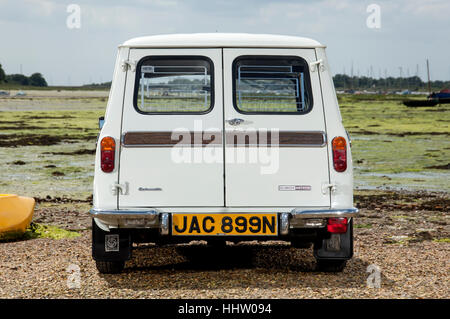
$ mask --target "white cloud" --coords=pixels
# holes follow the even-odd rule
[[[442,0],[432,0],[424,1],[414,0],[410,0],[404,4],[404,11],[409,14],[413,14],[414,16],[424,18],[431,19],[448,20],[448,14],[444,14],[450,12],[450,2]]]

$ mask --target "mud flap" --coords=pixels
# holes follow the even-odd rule
[[[92,255],[95,261],[124,261],[131,258],[131,248],[132,244],[130,230],[122,229],[112,229],[108,232],[104,231],[98,227],[93,218],[92,223]]]
[[[347,233],[341,234],[331,234],[326,231],[325,236],[318,240],[314,245],[314,256],[316,259],[333,260],[347,260],[353,257],[353,253],[353,218],[348,225]]]

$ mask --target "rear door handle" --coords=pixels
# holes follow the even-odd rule
[[[233,118],[235,119],[231,119],[227,120],[228,124],[233,125],[231,126],[235,126],[239,125],[244,122],[244,120],[239,118]]]

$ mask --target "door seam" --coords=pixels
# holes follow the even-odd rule
[[[331,177],[330,168],[331,170],[330,163],[330,157],[328,143],[329,142],[326,118],[325,111],[325,106],[323,94],[322,84],[320,72],[320,67],[318,67],[317,70],[319,83],[321,96],[323,115],[324,124],[325,128],[325,131],[327,139],[327,148],[326,146],[327,152],[327,156],[328,176],[328,183],[331,183]],[[330,189],[329,198],[329,206],[331,207],[332,200],[331,195],[332,195]],[[317,51],[318,50],[314,49],[314,53],[317,61],[318,58],[317,55]]]
[[[122,106],[121,119],[120,129],[119,142],[118,167],[118,174],[117,183],[120,184],[120,177],[121,169],[120,171],[121,157],[122,147],[121,142],[122,138],[123,122],[123,118],[125,106],[125,101],[127,82],[128,71],[128,67],[127,66],[125,73],[125,78],[123,90]],[[120,193],[118,190],[117,195],[117,209],[119,209],[120,201]],[[127,56],[127,60],[129,60],[131,51],[132,50],[128,49]]]
[[[223,154],[223,197],[224,195],[223,202],[223,207],[226,207],[226,154],[225,156],[226,150],[225,137],[226,133],[225,128],[225,93],[224,86],[225,82],[224,57],[224,50],[225,49],[221,48],[222,71],[222,128],[223,132],[222,136]]]

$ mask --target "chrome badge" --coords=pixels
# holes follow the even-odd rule
[[[309,185],[279,185],[278,188],[279,191],[311,191],[311,186]]]
[[[105,235],[105,252],[118,252],[119,250],[119,235],[117,234],[111,234],[109,235]]]
[[[157,187],[155,188],[140,187],[139,186],[138,191],[162,191],[162,188]]]

